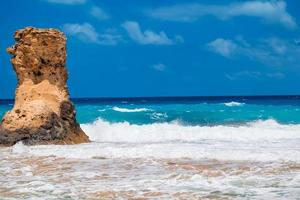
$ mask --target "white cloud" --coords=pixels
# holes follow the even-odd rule
[[[98,44],[107,45],[116,45],[120,42],[122,41],[122,36],[117,34],[105,33],[101,33],[103,34],[99,34],[99,40]]]
[[[89,8],[86,7],[85,9],[87,9],[90,15],[101,21],[106,20],[110,18],[110,15],[101,8],[97,6],[93,5]],[[44,0],[44,1],[55,4],[73,5],[77,5],[84,4],[88,1],[86,0]]]
[[[82,4],[86,3],[86,0],[43,0],[48,2],[51,3],[61,4],[72,5]]]
[[[65,24],[63,27],[63,31],[67,34],[71,36],[75,36],[79,38],[81,40],[86,42],[97,43],[99,42],[99,35],[91,24],[87,23],[82,23],[84,24]]]
[[[187,4],[175,5],[167,7],[162,7],[148,11],[145,13],[152,17],[164,20],[178,21],[187,22],[195,21],[204,16],[210,15],[218,18],[222,20],[227,20],[236,17],[240,16],[255,17],[260,18],[264,21],[270,23],[276,23],[291,29],[297,27],[296,23],[291,15],[287,12],[286,7],[286,1],[272,0],[274,1],[250,1],[238,2],[226,5],[207,5],[195,3],[191,4]]]
[[[99,20],[106,20],[110,18],[110,16],[101,8],[97,6],[93,6],[90,10],[90,14]]]
[[[167,68],[166,67],[164,64],[161,63],[155,64],[150,67],[158,71],[163,71]]]
[[[208,43],[207,46],[209,50],[222,56],[229,58],[235,58],[246,57],[252,60],[257,61],[269,66],[276,66],[280,67],[284,66],[293,67],[299,67],[300,59],[300,46],[293,41],[289,41],[273,37],[274,38],[261,39],[250,43],[241,37],[231,40],[220,38]]]
[[[230,40],[222,39],[223,38],[219,38],[207,44],[208,47],[213,51],[219,54],[220,54],[225,57],[231,57],[232,53],[233,55],[235,50],[236,50],[237,46],[235,43]]]
[[[123,23],[122,26],[128,33],[130,38],[136,42],[140,44],[144,44],[144,45],[148,44],[165,45],[170,45],[175,44],[175,43],[180,41],[181,43],[183,40],[184,39],[180,36],[176,36],[176,39],[175,37],[174,41],[169,38],[164,31],[159,31],[161,32],[157,33],[151,30],[146,30],[143,32],[140,27],[138,23],[133,21],[127,21]]]
[[[91,24],[87,23],[82,23],[84,24],[65,24],[63,27],[63,31],[68,35],[78,38],[78,39],[87,43],[94,43],[104,45],[115,45],[120,41],[122,40],[121,36],[116,34],[110,33],[111,32],[101,34],[97,32],[93,26]]]

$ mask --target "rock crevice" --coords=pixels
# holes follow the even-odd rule
[[[11,61],[17,75],[18,83],[15,96],[15,103],[13,109],[5,114],[0,126],[0,145],[10,146],[22,140],[25,144],[72,144],[88,142],[88,138],[82,130],[76,120],[76,114],[74,106],[69,98],[69,94],[66,82],[68,78],[68,74],[66,68],[66,39],[63,33],[55,29],[40,29],[30,27],[16,31],[14,38],[17,41],[15,45],[6,50],[12,55]]]

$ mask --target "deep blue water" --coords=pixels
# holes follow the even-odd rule
[[[253,121],[273,119],[282,124],[300,124],[300,96],[268,96],[264,97],[260,96],[244,97],[168,97],[134,98],[91,98],[73,99],[77,109],[77,118],[80,123],[90,123],[99,118],[106,121],[113,122],[128,122],[132,124],[145,124],[167,122],[178,121],[183,124],[190,125],[205,125],[228,124],[241,124]],[[0,117],[13,106],[13,100],[0,100]]]

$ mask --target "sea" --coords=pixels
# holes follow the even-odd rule
[[[73,145],[48,145],[28,146],[18,143],[11,147],[0,147],[0,200],[17,199],[205,199],[300,199],[300,96],[235,96],[233,97],[167,97],[111,98],[91,98],[73,99],[77,110],[77,118],[82,128],[91,139],[92,143]],[[0,100],[0,118],[13,106],[13,100]]]

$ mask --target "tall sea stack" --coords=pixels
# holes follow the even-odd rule
[[[54,29],[40,29],[29,27],[16,31],[14,37],[16,41],[15,45],[6,50],[12,55],[11,61],[17,75],[18,83],[15,96],[15,103],[13,109],[5,114],[0,126],[0,145],[10,146],[20,141],[27,145],[42,144],[73,144],[89,142],[89,139],[80,127],[76,120],[76,113],[73,103],[70,101],[68,89],[66,83],[68,76],[66,68],[66,38],[62,32]]]

